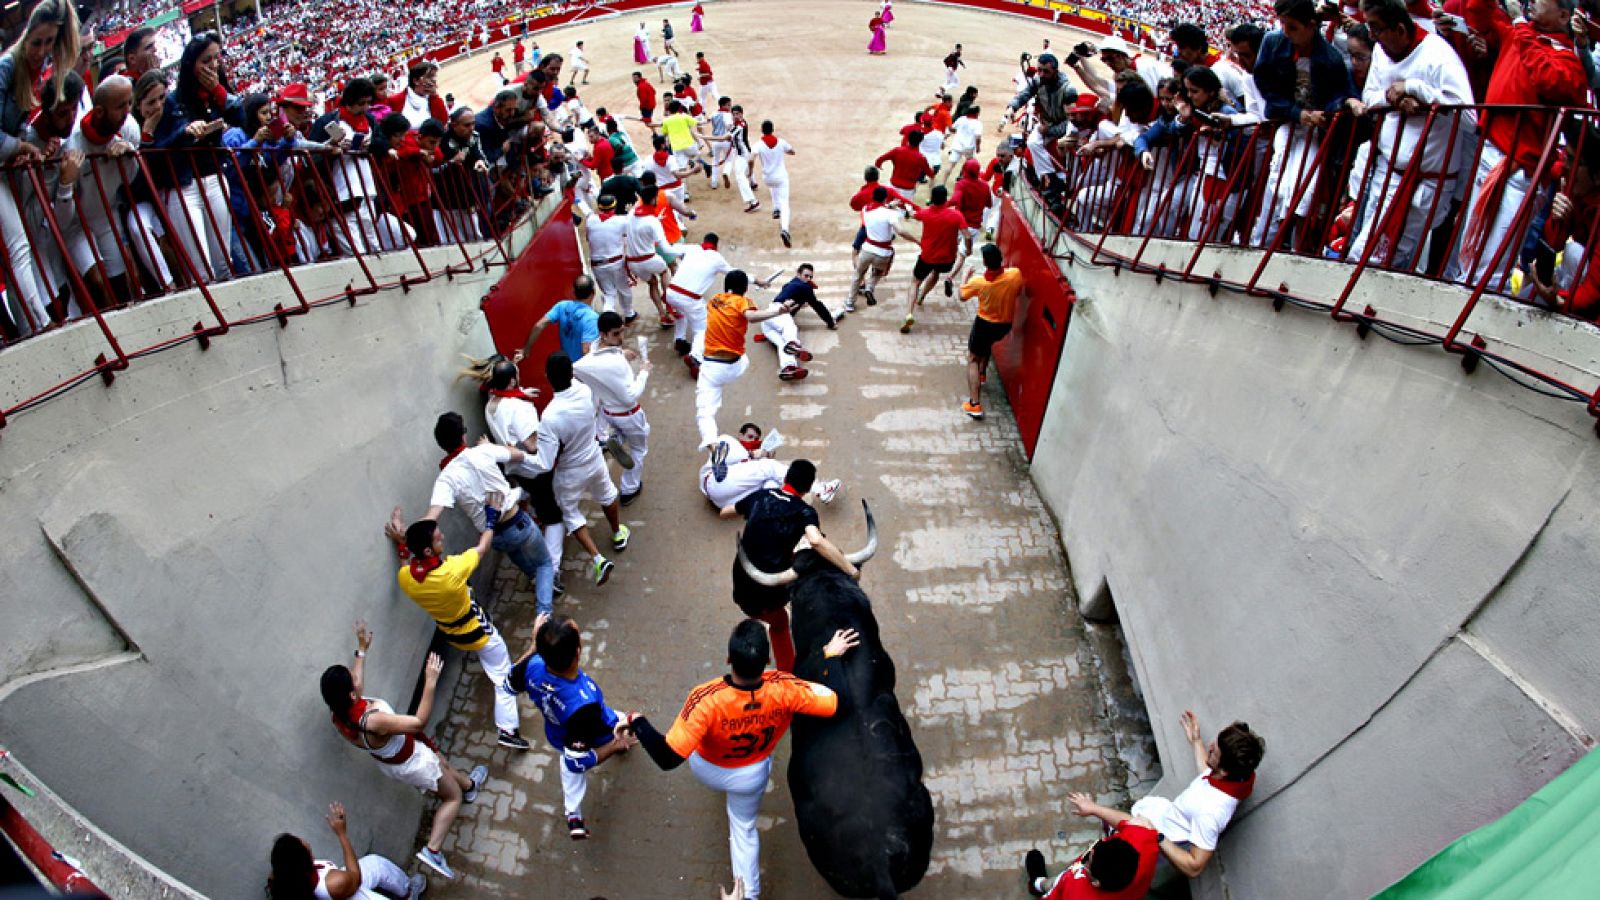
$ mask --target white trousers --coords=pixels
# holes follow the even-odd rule
[[[580,502],[586,498],[594,501],[604,508],[618,499],[618,491],[604,462],[604,457],[597,453],[590,462],[575,468],[567,464],[556,467],[552,483],[554,495],[563,515],[563,521],[569,534],[585,526],[587,521],[579,506]]]
[[[1508,180],[1492,213],[1477,260],[1461,260],[1462,243],[1469,231],[1477,227],[1472,214],[1492,170],[1505,159],[1505,155],[1490,142],[1485,142],[1480,157],[1474,184],[1462,213],[1464,224],[1446,273],[1447,278],[1474,286],[1489,273],[1491,265],[1499,272],[1507,271],[1508,260],[1515,260],[1520,248],[1520,235],[1511,235],[1511,227],[1530,189],[1530,182],[1526,171],[1518,167]],[[1505,278],[1497,278],[1488,285],[1491,291],[1506,291]],[[1510,249],[1500,254],[1501,245],[1510,239],[1515,242]],[[1537,214],[1539,198],[1528,220],[1532,222]],[[1470,265],[1470,271],[1462,265]]]
[[[1270,243],[1291,213],[1290,206],[1294,206],[1292,214],[1303,217],[1309,213],[1315,194],[1317,171],[1312,165],[1321,138],[1319,130],[1286,126],[1278,129],[1274,134],[1263,206],[1254,228],[1253,242],[1261,247]],[[1298,204],[1293,203],[1296,191],[1304,184]]]
[[[705,761],[697,752],[688,757],[691,770],[700,782],[708,788],[725,793],[729,828],[729,843],[733,875],[744,882],[746,898],[758,898],[760,893],[759,836],[756,826],[760,803],[769,779],[771,767],[770,757],[759,763],[734,769],[724,768]]]
[[[788,463],[769,458],[765,459],[747,459],[736,463],[729,473],[737,471],[737,478],[732,475],[721,482],[717,482],[707,467],[703,468],[700,480],[700,489],[709,501],[719,508],[735,504],[744,497],[768,485],[781,486],[787,476]]]
[[[10,186],[12,179],[7,177],[0,186],[0,234],[3,238],[11,270],[6,287],[11,304],[10,317],[22,333],[44,328],[51,323],[45,308],[51,299],[40,285],[38,269],[27,230]],[[21,185],[28,185],[24,172],[17,172],[16,182]],[[34,233],[33,240],[42,240],[46,236]],[[30,327],[29,314],[33,319]]]
[[[603,410],[600,419],[624,441],[635,463],[634,467],[622,469],[620,490],[623,495],[637,492],[641,487],[644,459],[648,452],[648,439],[650,428],[645,412],[640,409],[627,415],[614,415]]]
[[[558,522],[541,526],[542,536],[551,559],[556,579],[559,580],[566,532],[565,522]]]
[[[718,174],[727,173],[739,191],[742,201],[747,205],[756,201],[755,195],[750,183],[750,160],[748,156],[735,154],[730,151],[726,159],[719,163],[720,172],[713,172],[714,183]]]
[[[140,202],[128,211],[127,228],[128,240],[137,258],[151,276],[158,281],[163,291],[168,290],[173,286],[173,278],[158,240],[166,234],[155,207],[149,202]]]
[[[587,773],[575,773],[569,770],[564,763],[562,754],[558,752],[556,762],[560,777],[563,793],[565,813],[569,816],[581,816],[581,806],[586,795]]]
[[[520,718],[516,695],[505,689],[512,665],[508,649],[502,636],[497,630],[490,635],[488,643],[476,652],[477,658],[494,690],[494,717],[497,728],[502,731],[513,732],[520,729]]]
[[[788,343],[798,341],[798,329],[792,314],[784,314],[760,322],[761,332],[777,352],[779,371],[788,366],[798,365],[798,358],[785,349]]]
[[[686,340],[695,346],[694,355],[699,358],[707,319],[706,305],[703,299],[694,299],[669,287],[664,294],[668,304],[680,314],[674,328],[674,340]]]
[[[401,867],[388,859],[376,854],[370,854],[358,860],[360,879],[360,886],[350,900],[382,900],[389,897],[409,898],[411,888],[408,875]],[[319,879],[317,896],[329,896]]]
[[[224,280],[232,276],[229,258],[233,232],[231,212],[220,174],[195,176],[188,186],[166,193],[168,217],[177,233],[178,243],[202,278],[209,281]]]
[[[1054,144],[1054,140],[1047,140],[1042,129],[1038,124],[1028,135],[1027,144],[1035,173],[1039,179],[1043,179],[1047,176],[1061,171],[1049,149],[1049,144]]]
[[[631,287],[628,282],[628,277],[624,263],[620,261],[609,265],[593,267],[593,273],[597,289],[602,297],[602,310],[618,312],[626,318],[635,314]]]
[[[774,180],[764,174],[763,178],[769,191],[774,209],[780,211],[780,226],[783,231],[788,231],[790,227],[790,209],[789,180],[785,178]]]
[[[1440,184],[1439,178],[1418,177],[1405,199],[1398,196],[1403,177],[1398,171],[1385,178],[1383,173],[1388,164],[1382,155],[1369,183],[1364,203],[1364,216],[1359,233],[1351,246],[1347,259],[1354,264],[1370,253],[1369,265],[1388,265],[1401,270],[1409,269],[1426,240],[1429,232],[1448,212],[1448,201],[1441,199],[1436,213],[1434,207]],[[1397,225],[1383,221],[1391,217],[1402,219]]]
[[[748,369],[748,356],[741,356],[737,361],[730,363],[706,358],[702,366],[696,384],[696,420],[700,441],[699,447],[703,449],[714,444],[719,433],[716,423],[716,415],[722,405],[724,387],[736,381]]]

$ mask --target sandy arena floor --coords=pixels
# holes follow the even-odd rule
[[[911,335],[899,335],[912,254],[903,253],[876,306],[846,318],[836,333],[802,313],[802,339],[817,355],[806,382],[780,383],[770,347],[752,343],[750,372],[729,390],[720,420],[726,432],[748,418],[789,435],[783,456],[815,458],[824,476],[846,479],[842,500],[821,510],[831,537],[853,547],[862,539],[859,499],[870,499],[881,523],[883,544],[863,579],[900,672],[899,696],[919,742],[937,814],[933,863],[916,897],[989,898],[1019,895],[1024,850],[1039,845],[1055,867],[1097,835],[1094,825],[1066,813],[1065,793],[1086,790],[1111,803],[1125,803],[1129,776],[1106,721],[1084,625],[1075,612],[1057,532],[1034,490],[1004,397],[991,382],[982,423],[963,417],[964,351],[971,310],[934,292]],[[583,38],[594,69],[585,102],[634,115],[630,38],[640,19],[649,22],[657,49],[662,15],[672,18],[685,60],[706,51],[723,93],[744,104],[753,123],[770,117],[799,154],[791,159],[795,249],[783,249],[764,188],[759,213],[743,215],[736,191],[709,191],[703,178],[688,179],[701,230],[716,230],[731,261],[757,274],[812,261],[829,305],[842,304],[856,219],[845,204],[866,164],[898,141],[898,130],[943,81],[942,57],[957,40],[967,47],[963,82],[979,84],[987,160],[1020,52],[1037,52],[1045,36],[1063,49],[1077,34],[1004,16],[904,3],[889,34],[889,56],[865,53],[875,0],[707,3],[707,32],[690,35],[687,5],[539,35],[544,51],[566,53]],[[524,705],[524,728],[536,750],[516,756],[494,746],[487,685],[472,664],[455,695],[441,743],[459,767],[487,761],[493,773],[482,798],[462,814],[446,850],[460,877],[453,885],[434,877],[430,896],[462,898],[713,898],[730,881],[724,803],[684,769],[662,774],[640,751],[607,763],[592,774],[585,812],[594,837],[580,844],[566,837],[555,761],[532,704]],[[653,376],[645,405],[653,425],[644,496],[623,512],[635,535],[611,583],[598,589],[585,581],[569,546],[565,577],[571,592],[556,605],[585,628],[585,664],[616,708],[643,710],[665,728],[692,685],[722,673],[726,636],[740,616],[728,597],[735,524],[717,521],[694,486],[701,457],[693,450],[693,383],[652,325]],[[786,742],[763,808],[763,896],[775,900],[832,896],[804,856],[785,784]],[[515,655],[528,645],[533,602],[526,582],[510,568],[501,571],[495,615]],[[479,108],[499,87],[482,54],[446,68],[442,89]],[[636,145],[645,146],[644,128],[630,122]]]

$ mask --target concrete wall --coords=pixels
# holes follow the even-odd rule
[[[95,381],[13,419],[0,435],[0,556],[7,574],[0,610],[7,637],[0,651],[0,731],[7,746],[86,818],[172,875],[211,897],[259,897],[271,838],[285,829],[308,837],[324,856],[337,850],[321,818],[330,800],[347,804],[355,846],[405,858],[422,808],[418,793],[381,776],[374,764],[334,734],[316,684],[324,666],[351,659],[353,620],[364,616],[377,635],[367,668],[367,692],[403,706],[410,701],[432,628],[394,584],[396,559],[380,528],[396,503],[413,515],[425,508],[437,458],[431,423],[444,409],[476,410],[474,391],[449,379],[463,352],[483,353],[491,346],[478,301],[505,269],[472,273],[380,293],[290,319],[235,329],[203,350],[188,344],[135,362],[108,388]],[[103,340],[90,322],[0,353],[0,385],[24,386],[98,352]],[[111,317],[127,348],[147,346],[160,334],[188,330],[203,313],[193,294],[138,306]],[[275,275],[217,287],[217,300],[232,318],[288,298]],[[326,295],[361,277],[352,263],[333,263],[298,272],[310,297]],[[380,282],[418,269],[411,254],[391,254],[370,263]],[[462,259],[459,249],[425,251],[434,270]]]
[[[1094,598],[1109,585],[1127,635],[1167,773],[1157,792],[1170,797],[1195,775],[1178,714],[1192,708],[1209,735],[1232,719],[1245,719],[1269,741],[1256,792],[1224,839],[1219,860],[1197,885],[1202,897],[1361,897],[1379,889],[1461,834],[1506,812],[1580,756],[1600,731],[1600,618],[1595,615],[1600,549],[1591,538],[1600,501],[1600,444],[1581,405],[1538,396],[1481,367],[1472,376],[1440,349],[1401,347],[1319,315],[1195,286],[1091,266],[1081,259],[1063,267],[1079,296],[1033,465],[1033,478],[1060,521],[1079,597]],[[1470,324],[1494,346],[1574,366],[1576,384],[1594,385],[1600,332],[1510,304],[1487,303]],[[1466,297],[1451,287],[1373,275],[1351,300],[1443,328]],[[1263,283],[1338,290],[1348,269],[1316,261],[1284,260]],[[1249,276],[1250,254],[1210,251],[1197,271]],[[1181,269],[1193,247],[1152,248]]]

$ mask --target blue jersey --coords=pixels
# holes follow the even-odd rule
[[[592,344],[599,340],[598,313],[585,303],[574,300],[564,300],[554,304],[545,316],[558,327],[561,348],[574,363],[584,356],[582,344],[587,342]]]
[[[550,673],[543,658],[534,653],[528,660],[513,667],[506,688],[513,693],[526,693],[538,706],[545,721],[545,733],[551,744],[558,749],[566,749],[569,738],[593,749],[610,742],[614,737],[612,730],[620,720],[616,712],[606,705],[601,688],[580,668],[575,678],[569,680]],[[579,713],[587,707],[594,707],[591,711]]]

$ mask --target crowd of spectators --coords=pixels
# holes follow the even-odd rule
[[[1570,0],[1449,0],[1441,7],[1403,0],[1365,0],[1354,10],[1303,0],[1277,0],[1270,31],[1246,22],[1229,27],[1222,53],[1213,50],[1204,29],[1189,21],[1172,27],[1161,59],[1140,58],[1120,36],[1074,47],[1060,60],[1089,91],[1057,90],[1066,76],[1041,56],[1011,108],[1033,112],[1025,149],[1033,175],[1057,213],[1079,228],[1265,246],[1457,281],[1591,320],[1600,315],[1600,267],[1589,265],[1587,250],[1600,234],[1600,133],[1589,114],[1600,79],[1589,18]]]

